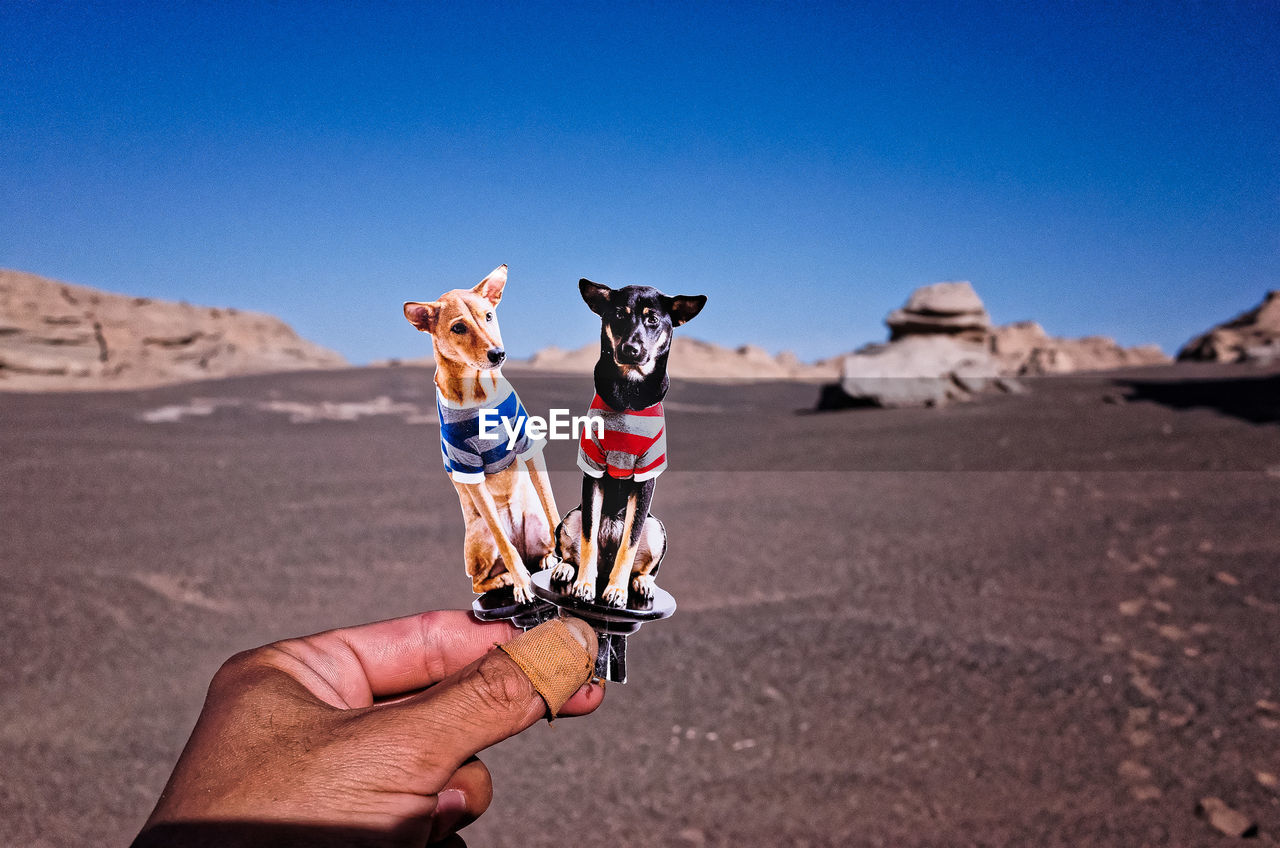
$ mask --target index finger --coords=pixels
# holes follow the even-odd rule
[[[332,705],[344,708],[368,707],[377,699],[415,692],[440,681],[475,661],[498,643],[505,642],[521,631],[506,622],[481,622],[461,610],[442,610],[328,631],[271,645],[301,666],[285,669],[315,695]]]

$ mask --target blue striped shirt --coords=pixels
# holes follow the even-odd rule
[[[445,469],[455,481],[466,483],[482,483],[486,474],[493,474],[508,468],[517,457],[527,458],[544,447],[544,440],[533,441],[527,436],[526,425],[528,415],[513,387],[504,378],[482,406],[459,407],[444,399],[437,388],[437,406],[441,429],[441,449]],[[496,434],[495,438],[483,439],[480,433],[481,409],[495,409],[498,416],[488,415],[489,431]],[[516,438],[512,440],[502,420],[517,433]]]

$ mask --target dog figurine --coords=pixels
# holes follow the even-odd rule
[[[652,599],[655,574],[666,551],[666,534],[662,523],[649,513],[657,477],[667,467],[663,400],[670,386],[666,367],[674,329],[695,317],[706,303],[706,296],[668,296],[651,287],[629,286],[615,290],[583,278],[578,285],[584,301],[602,321],[600,355],[594,370],[595,395],[588,415],[604,419],[603,439],[591,425],[585,428],[579,445],[578,464],[584,474],[582,504],[567,515],[557,528],[557,554],[560,560],[551,574],[557,583],[573,582],[569,594],[586,603],[596,599],[599,561],[602,556],[611,566],[607,585],[600,597],[604,604],[621,608],[627,605],[628,585],[643,599]]]
[[[558,514],[541,449],[546,442],[530,440],[525,429],[528,414],[500,369],[506,357],[495,312],[507,280],[507,267],[504,263],[473,288],[448,291],[434,302],[405,302],[403,310],[411,325],[431,336],[436,364],[435,381],[444,465],[459,496],[466,527],[464,553],[466,570],[476,594],[511,585],[517,603],[531,603],[534,598],[528,566],[543,569],[552,550],[552,530]],[[509,437],[495,416],[490,423],[500,435],[490,440],[481,438],[480,421],[482,409],[495,410],[512,430],[518,428],[518,437]]]

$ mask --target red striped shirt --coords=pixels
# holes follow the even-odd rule
[[[589,419],[602,419],[604,424],[603,439],[597,435],[599,425],[590,420],[581,437],[578,464],[585,474],[599,478],[605,474],[617,479],[633,479],[641,481],[656,477],[666,469],[665,418],[662,404],[658,403],[641,410],[613,410],[596,394],[588,412]]]

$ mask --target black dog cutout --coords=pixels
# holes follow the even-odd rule
[[[558,564],[551,575],[557,583],[572,583],[568,593],[582,602],[593,602],[598,592],[598,561],[603,558],[612,565],[600,601],[612,607],[626,607],[629,587],[645,600],[653,596],[654,577],[666,551],[666,533],[661,521],[649,514],[656,480],[667,465],[663,400],[669,388],[667,364],[674,329],[694,318],[706,304],[706,296],[668,296],[649,286],[628,286],[616,290],[583,278],[578,285],[585,303],[601,318],[600,357],[594,369],[595,396],[588,415],[604,420],[603,438],[593,426],[586,427],[579,446],[578,464],[584,473],[582,504],[567,514],[556,530]]]

